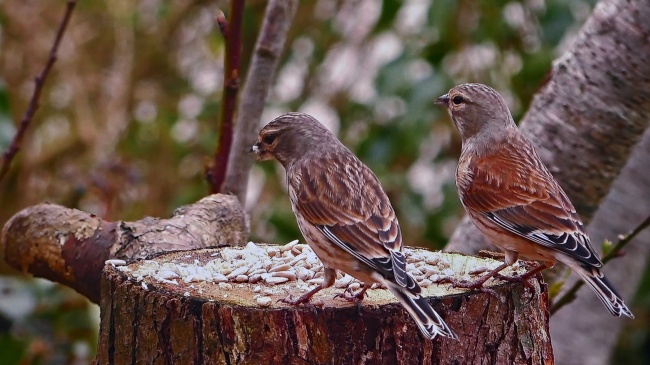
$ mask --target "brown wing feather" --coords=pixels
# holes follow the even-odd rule
[[[347,150],[336,153],[328,153],[319,158],[307,159],[299,166],[294,167],[300,176],[300,185],[292,187],[297,191],[294,204],[308,222],[322,230],[336,244],[342,245],[353,254],[384,274],[391,276],[395,275],[396,281],[402,285],[406,284],[405,264],[402,253],[402,237],[397,218],[388,198],[375,175],[360,161]]]
[[[506,230],[572,256],[588,265],[598,267],[602,265],[585,232],[583,224],[570,201],[557,182],[542,163],[530,142],[518,133],[511,139],[494,148],[489,156],[465,156],[459,165],[458,176],[458,187],[464,205],[476,213],[481,213]]]

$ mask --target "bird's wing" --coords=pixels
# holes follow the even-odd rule
[[[474,212],[482,214],[494,223],[508,231],[542,245],[562,252],[590,266],[601,267],[602,263],[593,248],[575,209],[560,186],[538,157],[531,143],[520,136],[517,142],[502,143],[487,157],[469,156],[459,163],[458,178],[463,204]]]
[[[338,153],[330,153],[315,159],[310,159],[295,168],[300,181],[289,181],[295,191],[294,205],[306,221],[317,227],[329,240],[386,277],[393,278],[401,286],[409,286],[411,281],[406,273],[405,257],[402,251],[402,237],[397,218],[388,198],[375,175],[359,160],[346,150]]]

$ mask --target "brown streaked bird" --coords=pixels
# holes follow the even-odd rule
[[[277,159],[285,169],[291,204],[302,234],[324,265],[324,279],[322,284],[296,299],[283,300],[291,304],[307,303],[316,292],[333,285],[336,277],[336,270],[340,270],[364,282],[364,287],[357,293],[346,299],[360,301],[370,284],[377,283],[385,285],[396,297],[414,319],[424,336],[431,339],[438,335],[454,338],[458,338],[421,294],[421,288],[406,270],[401,233],[397,218],[389,200],[376,176],[362,162],[316,119],[304,113],[289,113],[276,118],[260,131],[257,142],[251,149],[260,160]]]
[[[537,267],[518,278],[524,280],[559,261],[571,268],[588,284],[611,313],[615,316],[625,315],[633,319],[632,313],[601,271],[603,264],[592,245],[582,222],[570,200],[538,156],[531,142],[519,131],[502,96],[490,87],[480,84],[462,84],[453,88],[446,94],[437,99],[437,103],[445,105],[462,138],[462,150],[457,169],[456,180],[459,196],[471,220],[491,242],[505,252],[505,263],[482,277],[470,283],[455,283],[467,287],[481,287],[485,281],[506,267],[516,262],[519,256],[543,262]]]

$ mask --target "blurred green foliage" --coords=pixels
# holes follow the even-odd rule
[[[560,55],[587,17],[595,1],[548,0],[536,1],[415,0],[351,1],[301,1],[261,124],[284,112],[298,110],[309,112],[328,125],[378,175],[396,208],[407,244],[442,248],[463,213],[452,181],[461,142],[445,114],[432,101],[460,81],[489,83],[506,96],[516,120],[520,119],[550,68],[552,60]],[[108,219],[136,220],[146,215],[166,217],[179,205],[195,202],[209,191],[203,177],[204,160],[211,158],[216,140],[215,126],[220,107],[224,43],[213,21],[218,8],[228,10],[228,1],[112,1],[79,2],[56,64],[43,95],[42,104],[10,175],[0,189],[0,225],[23,207],[46,200],[91,212]],[[5,315],[0,321],[0,364],[55,364],[76,362],[74,343],[96,341],[96,320],[88,317],[89,304],[80,304],[80,297],[56,285],[43,290],[37,283],[19,280],[35,304],[31,313],[19,318]],[[5,149],[29,100],[34,75],[42,68],[65,2],[0,2],[0,148]],[[284,243],[300,237],[285,191],[283,171],[276,163],[255,164],[246,208],[251,212],[252,238],[256,241]],[[647,309],[634,308],[639,318],[623,338],[616,358],[632,365],[631,355],[648,344],[648,279],[637,301]],[[243,25],[242,76],[247,68],[266,2],[249,0]],[[11,270],[0,265],[0,272],[9,275]]]

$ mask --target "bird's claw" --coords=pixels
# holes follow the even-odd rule
[[[501,297],[494,289],[488,288],[484,286],[485,280],[481,278],[474,280],[460,280],[456,278],[452,277],[445,277],[440,282],[450,283],[452,287],[470,289],[492,295],[500,301],[502,301]]]
[[[352,289],[348,287],[341,293],[336,294],[333,298],[341,298],[347,301],[352,302],[359,303],[364,300],[365,295],[365,291],[363,290],[359,291],[358,293],[354,293]]]
[[[518,283],[522,283],[525,287],[533,289],[533,286],[529,279],[530,279],[530,276],[525,275],[513,276],[504,275],[500,274],[496,274],[495,277],[496,278],[504,281]]]
[[[306,305],[310,304],[310,300],[311,296],[308,296],[304,295],[296,299],[294,299],[292,295],[289,295],[288,297],[280,299],[276,302],[281,302],[287,304],[296,306],[301,305],[301,304]]]

